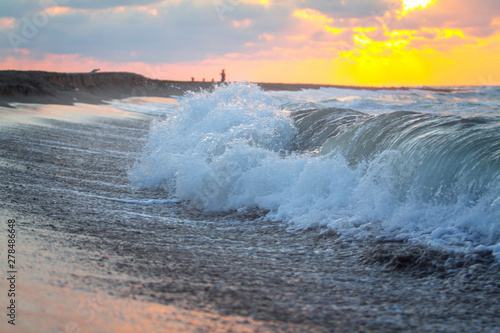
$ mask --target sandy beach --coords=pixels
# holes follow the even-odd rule
[[[162,191],[132,189],[127,174],[143,148],[154,116],[119,110],[109,103],[113,100],[135,97],[130,103],[152,100],[176,104],[172,96],[180,96],[189,90],[211,89],[212,82],[178,82],[153,80],[127,73],[65,74],[0,71],[0,209],[3,223],[16,220],[16,326],[10,325],[5,314],[0,324],[2,332],[500,332],[500,269],[490,254],[479,253],[473,259],[396,241],[367,240],[362,243],[345,243],[329,229],[316,229],[292,233],[286,231],[286,225],[258,218],[260,213],[204,213],[169,199]],[[320,87],[309,85],[260,84],[265,90],[295,90]],[[8,280],[1,278],[1,306],[8,306]],[[8,238],[3,236],[0,251],[5,278]]]

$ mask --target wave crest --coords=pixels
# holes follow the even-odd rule
[[[295,230],[321,226],[328,227],[351,239],[363,239],[367,237],[388,237],[412,240],[420,243],[450,246],[463,250],[484,245],[500,258],[500,175],[500,132],[494,119],[434,115],[399,111],[375,116],[342,108],[283,111],[273,98],[255,85],[246,82],[218,86],[211,92],[190,93],[181,99],[181,107],[166,120],[154,122],[143,156],[130,173],[133,186],[164,189],[172,196],[206,211],[241,210],[255,208],[268,211],[267,218],[285,221]]]

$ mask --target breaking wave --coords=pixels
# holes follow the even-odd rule
[[[163,189],[172,198],[206,211],[221,211],[258,209],[267,211],[267,218],[288,223],[290,230],[324,227],[331,228],[345,238],[362,240],[368,237],[404,240],[465,252],[489,250],[500,260],[500,120],[494,109],[499,97],[496,89],[486,112],[460,114],[456,109],[457,97],[452,95],[453,103],[441,103],[440,110],[424,113],[417,111],[441,97],[439,92],[424,100],[420,92],[391,93],[391,99],[378,100],[380,109],[387,105],[387,112],[374,111],[373,101],[377,91],[365,96],[359,93],[355,103],[345,96],[328,98],[329,90],[310,92],[321,95],[322,101],[303,99],[309,92],[303,91],[291,96],[284,93],[272,95],[249,83],[234,83],[217,87],[212,91],[191,92],[180,99],[180,107],[169,111],[167,119],[153,122],[148,142],[141,158],[130,173],[132,184],[137,187]],[[407,96],[409,112],[393,101],[395,94]],[[457,91],[461,96],[472,93]],[[369,103],[370,112],[363,108]]]

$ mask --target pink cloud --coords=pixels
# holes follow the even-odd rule
[[[138,73],[150,78],[157,79],[189,81],[192,76],[200,80],[204,78],[207,80],[218,79],[218,74],[226,61],[220,59],[207,64],[202,62],[166,64],[151,64],[143,62],[132,62],[114,63],[102,61],[93,58],[83,57],[77,54],[58,55],[52,54],[48,54],[42,59],[36,59],[30,56],[20,57],[8,57],[0,62],[0,69],[33,70],[64,72],[88,72],[98,67],[102,71],[118,71]]]
[[[410,12],[400,20],[395,23],[394,29],[410,29],[426,27],[449,28],[455,28],[467,30],[474,37],[485,37],[493,34],[499,30],[497,25],[493,24],[500,15],[500,3],[495,0],[485,0],[480,2],[469,0],[460,1],[450,0],[435,0],[431,5],[421,10],[415,10]]]
[[[0,19],[0,30],[7,29],[11,29],[14,27],[15,23],[15,18],[9,17],[3,17],[1,18]]]

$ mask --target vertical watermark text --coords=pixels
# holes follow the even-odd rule
[[[16,251],[16,219],[8,219],[7,222],[7,272],[8,289],[7,294],[8,298],[7,313],[7,322],[12,325],[16,325],[16,314],[17,310],[16,305],[16,284],[17,274]]]

